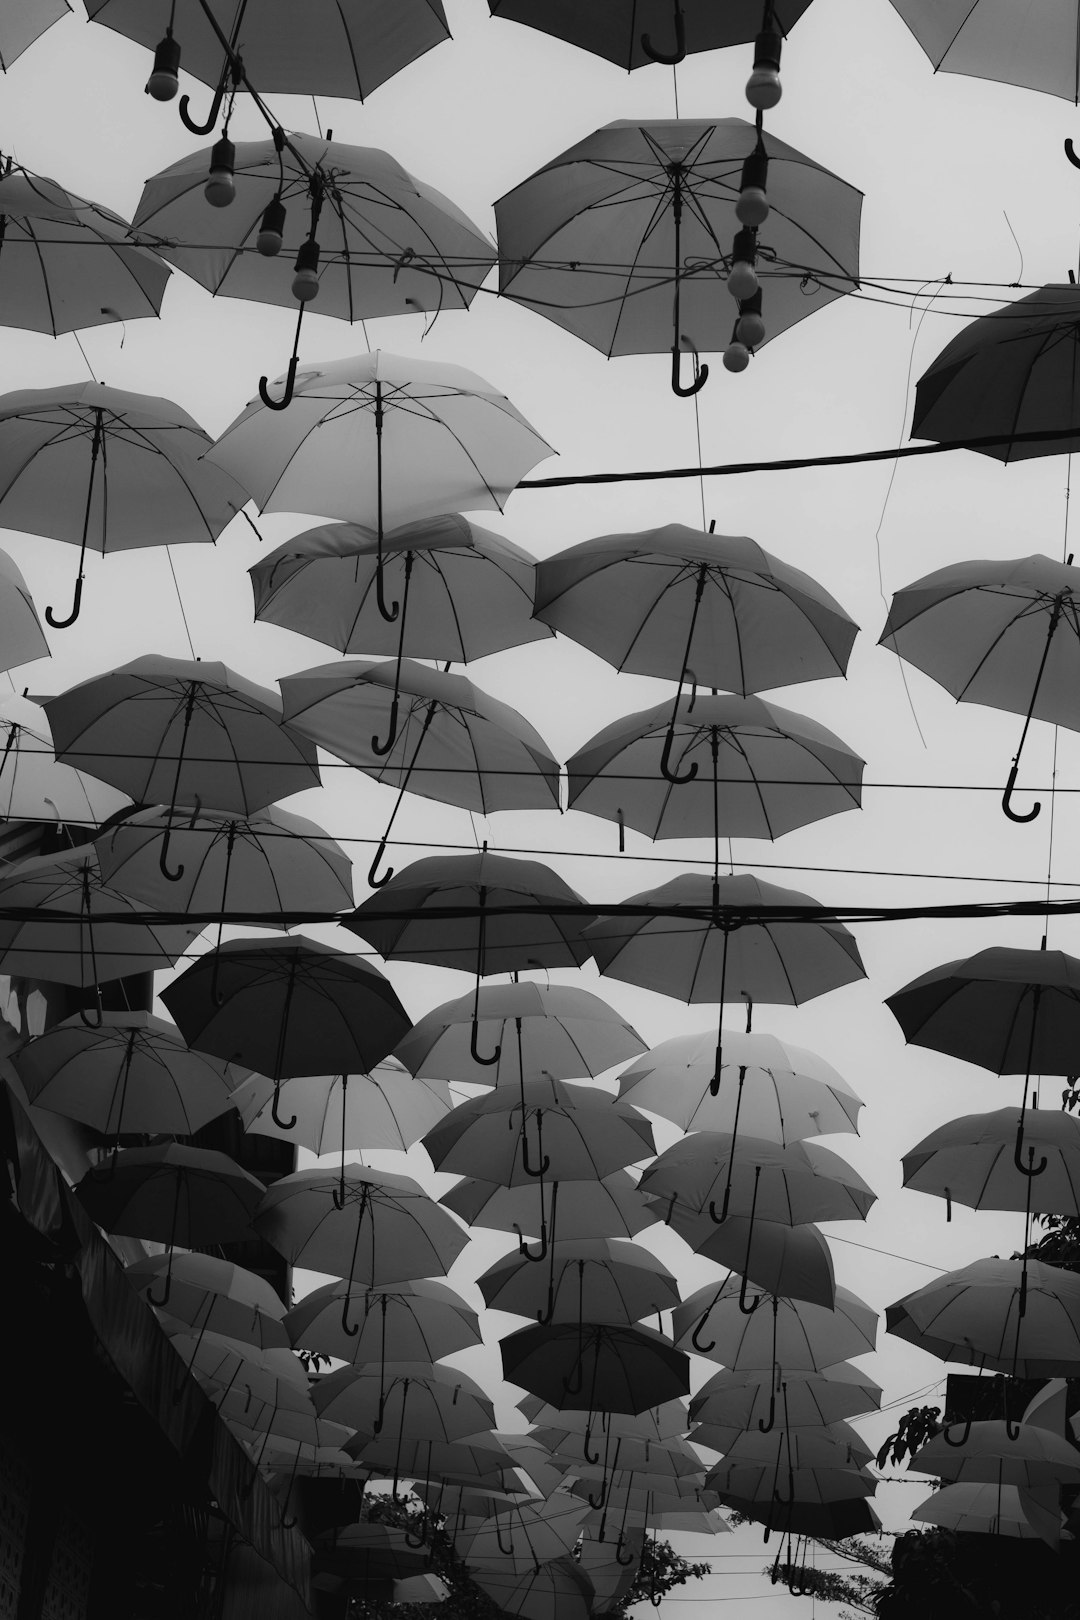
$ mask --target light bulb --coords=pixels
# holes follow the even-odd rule
[[[211,155],[209,176],[204,188],[205,199],[214,207],[225,207],[232,203],[236,194],[234,177],[235,147],[229,138],[224,136],[214,144]]]
[[[768,216],[770,209],[765,190],[760,187],[744,187],[740,192],[735,205],[735,213],[740,222],[747,226],[756,228],[763,224]]]
[[[180,46],[168,31],[155,49],[153,69],[145,87],[146,92],[155,99],[164,102],[174,98],[178,90],[178,71],[180,63]]]
[[[765,341],[766,329],[760,313],[755,311],[749,311],[740,314],[735,327],[735,336],[738,343],[752,350],[760,346]]]
[[[777,105],[783,93],[779,74],[782,40],[780,34],[772,30],[765,30],[756,36],[753,70],[746,86],[746,99],[757,110],[769,110]]]
[[[728,345],[723,355],[723,364],[725,369],[733,373],[743,372],[748,366],[750,361],[750,354],[748,349],[743,343],[736,341]]]
[[[279,196],[275,196],[267,206],[262,216],[256,242],[258,252],[263,256],[276,256],[281,250],[283,243],[283,234],[286,217],[286,210]]]
[[[292,284],[292,294],[300,302],[307,302],[317,297],[319,290],[318,268],[320,251],[319,244],[313,238],[309,238],[300,246],[295,263],[295,272]]]
[[[727,290],[737,302],[742,303],[752,298],[759,291],[759,281],[752,264],[744,260],[735,260],[726,282]]]

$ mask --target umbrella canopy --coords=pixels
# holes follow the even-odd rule
[[[407,1362],[369,1368],[343,1367],[319,1377],[312,1391],[313,1402],[320,1415],[367,1434],[438,1440],[447,1443],[465,1439],[495,1425],[494,1408],[478,1385],[459,1371],[433,1367],[426,1363]]]
[[[204,190],[213,152],[208,147],[191,152],[146,182],[132,227],[146,238],[160,242],[162,255],[214,294],[294,307],[294,260],[310,237],[319,243],[317,306],[319,313],[353,321],[425,309],[466,308],[495,261],[495,248],[450,200],[409,173],[387,152],[290,131],[283,149],[276,140],[236,142],[233,172],[235,194],[228,208],[207,209]],[[256,249],[267,207],[277,202],[284,208],[278,253],[268,256]]]
[[[656,914],[606,916],[585,930],[601,973],[693,1003],[747,1000],[794,1006],[866,976],[855,939],[844,925],[805,916],[817,903],[809,896],[770,884],[748,874],[714,880],[702,874],[683,874],[658,887],[626,898],[624,906],[655,908]],[[717,1066],[723,1066],[722,1049],[717,1052]]]
[[[13,5],[6,10],[0,30],[0,70],[6,72],[14,62],[41,34],[72,10],[67,0],[32,0],[32,2]]]
[[[1015,1163],[1015,1141],[1019,1114],[1015,1107],[954,1119],[928,1135],[903,1157],[904,1185],[976,1208],[1054,1213],[1080,1216],[1080,1120],[1062,1111],[1030,1110],[1025,1117],[1024,1138],[1028,1152],[1043,1161],[1043,1170],[1032,1179]]]
[[[581,896],[544,863],[489,853],[486,849],[476,854],[428,857],[415,861],[362,903],[344,925],[371,943],[385,957],[453,967],[483,975],[538,967],[581,966],[592,953],[581,934],[590,919]]]
[[[709,1285],[686,1300],[674,1313],[676,1341],[736,1372],[778,1367],[802,1372],[817,1371],[875,1348],[878,1313],[848,1290],[837,1285],[835,1307],[831,1310],[808,1302],[773,1298],[771,1307],[747,1313],[740,1309],[738,1278],[728,1278],[717,1289]],[[775,1383],[773,1387],[778,1422],[783,1420],[783,1403]]]
[[[526,982],[481,986],[476,996],[469,995],[441,1005],[422,1017],[395,1049],[395,1055],[417,1076],[436,1076],[481,1085],[519,1084],[547,1077],[559,1079],[591,1077],[646,1050],[644,1041],[616,1010],[593,994],[575,987]],[[475,1056],[479,1043],[486,1053],[497,1047],[499,1062],[487,1065]]]
[[[377,1289],[385,1284],[445,1274],[467,1244],[467,1236],[455,1220],[408,1177],[347,1165],[344,1171],[344,1203],[338,1204],[339,1178],[337,1170],[311,1169],[279,1178],[267,1191],[255,1216],[256,1231],[292,1263]]]
[[[602,0],[584,9],[572,0],[487,0],[492,15],[528,25],[610,61],[628,71],[658,60],[671,61],[670,51],[688,54],[751,42],[763,24],[760,0],[731,0],[719,9],[708,0],[681,0],[673,7],[671,0]],[[809,0],[775,0],[772,10],[773,23],[786,33],[809,4]]]
[[[685,1131],[733,1131],[740,1127],[751,1136],[785,1143],[823,1134],[857,1131],[857,1116],[863,1102],[831,1066],[815,1054],[765,1033],[745,1034],[725,1030],[719,1091],[713,1094],[716,1062],[716,1036],[704,1033],[673,1037],[660,1043],[621,1072],[619,1097],[671,1121]]]
[[[945,1486],[911,1511],[911,1519],[957,1532],[1027,1539],[1050,1540],[1055,1546],[1060,1538],[1061,1512],[1027,1490],[1012,1484],[959,1482]]]
[[[753,1428],[766,1417],[774,1382],[774,1368],[735,1370],[724,1369],[711,1376],[690,1401],[690,1416],[702,1425],[691,1432],[691,1438],[722,1451],[737,1433]],[[822,1425],[879,1408],[883,1390],[861,1370],[839,1361],[822,1372],[785,1367],[782,1374],[786,1387],[786,1413],[789,1426]]]
[[[115,1155],[106,1175],[91,1169],[74,1188],[89,1217],[109,1232],[185,1247],[204,1247],[251,1237],[251,1221],[266,1191],[264,1185],[223,1153],[169,1144],[156,1147],[122,1149]]]
[[[295,375],[293,398],[288,411],[275,411],[254,400],[228,427],[208,455],[213,463],[229,472],[264,511],[304,512],[364,524],[379,531],[421,518],[434,517],[453,507],[501,510],[518,481],[552,450],[505,397],[474,373],[456,365],[406,358],[377,351],[369,355],[303,366]]]
[[[822,1504],[875,1494],[877,1479],[855,1466],[787,1467],[786,1455],[779,1471],[785,1476],[788,1495],[794,1504]],[[723,1499],[740,1498],[772,1503],[776,1489],[777,1469],[776,1453],[778,1445],[786,1449],[786,1439],[773,1439],[774,1457],[768,1461],[723,1461],[707,1475],[707,1486],[720,1494]],[[775,1507],[777,1520],[787,1528],[786,1507]]]
[[[508,1186],[522,1185],[546,1175],[553,1181],[599,1179],[656,1153],[650,1124],[628,1104],[621,1104],[606,1093],[548,1078],[522,1083],[518,1097],[508,1086],[460,1104],[426,1134],[423,1144],[437,1170],[468,1176],[482,1176]]]
[[[402,1477],[416,1481],[443,1481],[472,1484],[483,1480],[482,1489],[498,1488],[513,1469],[512,1459],[495,1435],[473,1436],[468,1441],[440,1442],[433,1440],[398,1440],[384,1434],[374,1438],[363,1434],[357,1434],[342,1447],[355,1460],[368,1468],[370,1477],[381,1478]]]
[[[250,569],[257,620],[277,624],[351,654],[401,655],[461,663],[553,635],[551,629],[532,617],[536,561],[515,543],[457,514],[442,514],[384,533],[382,551],[385,593],[403,604],[398,623],[387,622],[377,604],[378,536],[373,530],[351,523],[321,525],[285,542]]]
[[[841,1420],[826,1426],[786,1426],[783,1438],[784,1457],[796,1468],[861,1467],[873,1461],[874,1453],[848,1423]],[[777,1436],[748,1428],[725,1448],[724,1463],[774,1462],[777,1449]],[[707,1443],[699,1433],[699,1443]]]
[[[300,16],[287,0],[259,0],[240,9],[215,1],[210,10],[235,49],[243,52],[244,67],[260,92],[314,94],[363,100],[372,90],[450,35],[441,0],[371,0],[362,6],[337,4],[335,0],[317,0]],[[88,0],[89,17],[153,50],[168,27],[182,48],[182,67],[206,85],[215,86],[226,70],[220,40],[198,0]]]
[[[127,392],[96,383],[76,383],[53,388],[20,390],[0,397],[0,525],[80,546],[77,586],[81,584],[86,550],[115,551],[147,546],[213,541],[248,500],[245,492],[229,474],[201,459],[212,441],[190,416],[169,400]],[[60,629],[75,620],[82,595],[78,588],[71,617],[62,621],[46,610],[49,624]]]
[[[338,1357],[358,1365],[407,1361],[435,1361],[482,1342],[477,1314],[448,1285],[432,1280],[407,1281],[366,1290],[341,1279],[313,1290],[288,1312],[284,1320],[292,1343],[309,1350]],[[350,1311],[359,1333],[348,1331]]]
[[[11,694],[0,698],[0,820],[56,821],[96,826],[129,804],[129,798],[88,774],[56,760],[48,718],[43,707],[27,698]]]
[[[794,828],[860,806],[863,762],[835,735],[813,721],[755,697],[711,696],[680,696],[673,712],[668,702],[617,721],[589,741],[567,761],[568,806],[630,826],[652,839],[699,836],[777,838]]]
[[[891,0],[896,9],[937,70],[962,74],[1046,92],[1074,102],[1080,101],[1080,39],[1076,4],[1039,4],[1028,17],[1026,28],[1012,10],[995,0]]]
[[[0,661],[6,671],[50,654],[49,649],[28,587],[20,570],[7,553],[0,551]]]
[[[389,1058],[375,1065],[370,1073],[304,1076],[284,1080],[277,1089],[279,1111],[292,1111],[297,1122],[286,1131],[273,1118],[275,1083],[260,1075],[253,1075],[233,1094],[232,1105],[238,1109],[245,1131],[292,1140],[319,1155],[351,1149],[387,1149],[404,1151],[453,1109],[454,1100],[445,1081],[413,1078],[403,1066]]]
[[[857,285],[861,193],[805,155],[742,118],[615,121],[575,144],[496,202],[501,294],[532,308],[609,355],[674,352],[673,383],[683,339],[702,352],[726,348],[739,307],[723,295],[735,257],[758,259],[768,330],[773,336]],[[769,212],[759,228],[751,229],[747,255],[732,246],[741,223],[736,214],[745,160],[757,152],[767,159]],[[808,299],[798,289],[808,273],[813,291]]]
[[[948,1429],[911,1454],[910,1470],[950,1481],[1002,1484],[1034,1489],[1080,1482],[1080,1450],[1045,1428],[1021,1422],[1015,1435],[1010,1432],[1014,1426],[1000,1419],[972,1423],[958,1440]]]
[[[68,192],[54,181],[8,162],[0,178],[0,213],[4,218],[3,264],[0,268],[0,302],[5,325],[57,335],[114,321],[158,315],[171,270],[153,250],[132,240],[130,225],[113,211]]]
[[[201,804],[248,816],[274,800],[319,784],[314,746],[283,723],[280,703],[273,693],[218,663],[147,655],[108,673],[86,680],[45,702],[57,756],[127,792],[138,804]]]
[[[188,1049],[176,1028],[146,1012],[122,1013],[102,1012],[100,1025],[87,1024],[79,1014],[64,1020],[20,1047],[11,1059],[33,1105],[80,1120],[106,1135],[130,1133],[191,1135],[235,1104],[234,1091],[246,1072],[223,1061]]]
[[[518,1408],[531,1423],[556,1427],[574,1433],[594,1432],[598,1435],[624,1436],[658,1441],[676,1439],[684,1434],[688,1423],[686,1403],[679,1399],[665,1401],[638,1414],[625,1414],[603,1410],[592,1413],[559,1408],[543,1401],[540,1396],[529,1394],[518,1402]]]
[[[473,1579],[496,1604],[500,1612],[517,1620],[588,1620],[593,1598],[593,1589],[587,1577],[580,1571],[572,1558],[563,1556],[517,1574],[512,1567],[498,1571],[487,1568],[473,1570]]]
[[[785,1533],[820,1538],[840,1539],[859,1534],[880,1534],[881,1519],[867,1498],[848,1495],[825,1503],[798,1500],[783,1509],[783,1526]],[[773,1525],[779,1512],[772,1497],[758,1498],[741,1497],[725,1491],[722,1496],[723,1503],[753,1521]]]
[[[159,806],[140,811],[111,828],[95,841],[104,882],[157,910],[221,911],[257,915],[266,912],[267,926],[286,926],[278,921],[281,915],[303,910],[333,912],[352,905],[351,861],[339,844],[312,821],[271,806],[246,818],[208,809],[182,813],[174,827],[167,809]],[[183,869],[183,878],[172,883],[161,869],[161,846],[167,833],[173,855]]]
[[[629,1324],[673,1307],[680,1300],[676,1279],[662,1262],[643,1247],[610,1239],[575,1239],[551,1243],[548,1275],[539,1275],[526,1258],[515,1254],[498,1261],[476,1279],[488,1307],[544,1320],[550,1308],[550,1320],[607,1322]]]
[[[1039,1262],[987,1258],[950,1272],[886,1308],[887,1331],[947,1361],[973,1365],[1029,1378],[1076,1376],[1080,1366],[1080,1276]]]
[[[708,1210],[714,1224],[721,1225],[728,1214],[756,1216],[794,1226],[820,1220],[865,1219],[877,1195],[845,1160],[816,1142],[798,1142],[783,1146],[746,1136],[736,1140],[723,1132],[703,1132],[679,1140],[657,1157],[641,1176],[640,1189],[645,1196],[669,1201],[686,1212],[701,1214]],[[715,1212],[722,1201],[722,1214]]]
[[[721,1225],[680,1208],[677,1202],[666,1216],[666,1222],[698,1255],[741,1273],[746,1280],[757,1284],[765,1291],[831,1308],[835,1301],[835,1279],[831,1251],[823,1234],[812,1223],[789,1225],[781,1221],[772,1221],[729,1213]]]
[[[487,1522],[455,1539],[455,1552],[471,1569],[489,1567],[505,1568],[507,1564],[518,1573],[571,1553],[580,1537],[582,1522],[589,1512],[589,1506],[562,1493],[556,1493],[546,1501],[535,1505],[509,1506],[505,1513],[492,1514]]]
[[[676,680],[691,667],[699,683],[745,696],[763,689],[843,674],[858,628],[835,600],[808,575],[774,557],[749,538],[717,535],[674,524],[633,534],[613,534],[587,540],[537,564],[536,616],[559,632],[584,645],[618,669]]]
[[[522,1328],[500,1341],[505,1378],[558,1407],[594,1412],[600,1407],[612,1412],[639,1413],[661,1402],[681,1397],[689,1392],[689,1358],[673,1347],[669,1339],[649,1328],[591,1323],[536,1325]]]
[[[207,1254],[152,1255],[125,1266],[125,1277],[144,1295],[152,1293],[171,1266],[172,1283],[168,1306],[169,1316],[194,1329],[205,1330],[250,1343],[258,1349],[290,1348],[290,1341],[285,1322],[285,1306],[265,1278],[232,1262]]]
[[[522,1186],[508,1188],[485,1180],[465,1178],[439,1200],[468,1224],[518,1234],[520,1242],[526,1234],[571,1240],[631,1238],[660,1218],[657,1211],[648,1207],[637,1191],[637,1184],[627,1172],[620,1170],[601,1180],[557,1182],[546,1188]]]
[[[154,924],[151,911],[103,884],[93,845],[79,845],[58,855],[35,857],[19,862],[0,882],[0,907],[6,915],[0,925],[0,972],[89,988],[131,974],[172,966],[200,931],[201,924]]]

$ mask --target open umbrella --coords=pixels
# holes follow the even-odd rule
[[[0,698],[0,820],[64,822],[95,827],[129,804],[127,796],[87,774],[55,759],[49,722],[43,707],[27,698],[11,694]]]
[[[519,1572],[571,1553],[580,1539],[582,1521],[588,1514],[588,1506],[561,1492],[537,1504],[509,1505],[505,1512],[489,1515],[482,1524],[455,1539],[455,1552],[471,1569],[487,1567],[504,1568],[508,1566]]]
[[[172,401],[123,391],[97,383],[79,383],[50,388],[22,390],[0,396],[0,525],[79,545],[79,561],[72,612],[63,620],[46,608],[46,622],[59,629],[75,622],[80,608],[86,550],[113,551],[149,546],[213,541],[248,500],[244,491],[231,476],[201,458],[212,442],[198,424]]]
[[[689,1436],[721,1451],[727,1447],[719,1442],[752,1427],[767,1414],[774,1382],[775,1368],[735,1370],[724,1369],[711,1376],[690,1401],[690,1416],[702,1426]],[[784,1367],[783,1378],[787,1386],[787,1419],[790,1426],[819,1425],[879,1408],[882,1396],[882,1388],[848,1362],[837,1362],[820,1371]]]
[[[677,63],[686,55],[750,42],[764,25],[788,30],[805,10],[810,0],[776,0],[763,7],[762,0],[731,0],[719,9],[709,0],[598,0],[585,9],[571,0],[488,0],[491,15],[528,25],[599,56],[629,71],[652,62]]]
[[[313,1388],[313,1402],[320,1415],[366,1434],[379,1435],[385,1430],[389,1438],[430,1439],[448,1443],[466,1438],[494,1425],[494,1407],[476,1383],[458,1370],[434,1367],[426,1363],[395,1363],[373,1367],[344,1367],[321,1376]]]
[[[638,1193],[636,1181],[626,1172],[619,1170],[603,1180],[552,1182],[546,1189],[537,1182],[536,1186],[504,1187],[490,1181],[465,1178],[439,1200],[468,1224],[518,1234],[520,1252],[538,1262],[546,1257],[557,1236],[567,1240],[632,1237],[660,1218],[657,1210],[649,1207]],[[540,1238],[539,1251],[527,1250],[525,1235],[534,1235]]]
[[[286,1314],[285,1325],[294,1345],[363,1365],[404,1361],[436,1361],[482,1342],[477,1315],[449,1285],[431,1279],[385,1284],[375,1289],[341,1280],[323,1285],[305,1296]],[[355,1335],[341,1329],[343,1302],[347,1318],[351,1307],[359,1333]]]
[[[1054,1213],[1080,1217],[1080,1120],[1062,1111],[1034,1110],[1027,1112],[1023,1137],[1029,1154],[1039,1157],[1044,1170],[1034,1178],[1017,1168],[1015,1143],[1018,1114],[1015,1107],[953,1119],[926,1136],[903,1156],[904,1186],[946,1198],[950,1216],[953,1201],[975,1208]]]
[[[1080,1276],[1039,1262],[986,1258],[946,1273],[886,1309],[887,1331],[945,1360],[1011,1373],[1015,1377],[1040,1378],[1077,1376],[1080,1368]]]
[[[821,1220],[865,1219],[877,1195],[842,1157],[812,1140],[782,1145],[747,1136],[737,1140],[723,1132],[701,1132],[679,1140],[654,1159],[641,1176],[640,1191],[690,1213],[708,1214],[714,1224],[721,1226],[730,1214],[756,1216],[794,1226]]]
[[[387,1149],[404,1151],[453,1109],[454,1100],[445,1081],[415,1078],[395,1060],[386,1057],[367,1073],[301,1076],[283,1079],[277,1088],[279,1109],[293,1107],[297,1122],[286,1131],[273,1120],[274,1082],[262,1075],[253,1075],[233,1092],[233,1102],[247,1131],[292,1140],[320,1155],[352,1149]]]
[[[202,1333],[209,1331],[251,1343],[258,1349],[290,1348],[290,1342],[284,1321],[286,1308],[267,1279],[234,1263],[209,1254],[185,1253],[174,1255],[152,1255],[125,1266],[125,1277],[144,1295],[152,1292],[161,1277],[171,1269],[172,1284],[168,1304],[169,1316]]]
[[[16,59],[50,27],[72,10],[67,0],[19,0],[6,9],[0,32],[0,70],[7,72]]]
[[[673,1307],[680,1300],[677,1281],[660,1260],[642,1247],[612,1239],[573,1239],[551,1243],[548,1278],[538,1275],[525,1257],[512,1254],[489,1267],[477,1280],[489,1308],[553,1321],[584,1320],[629,1324]]]
[[[1077,7],[1072,1],[1039,0],[1023,19],[999,0],[892,0],[893,4],[937,70],[962,74],[1046,92],[1076,102],[1080,99],[1080,38]]]
[[[727,347],[742,302],[754,301],[753,348],[765,340],[758,290],[766,289],[769,329],[775,335],[857,285],[861,193],[792,147],[742,118],[614,121],[553,159],[495,203],[500,256],[500,293],[547,317],[609,355],[671,352],[673,391],[695,393],[708,375],[706,366],[685,389],[678,379],[682,348],[710,352]],[[744,225],[736,212],[750,160],[755,188],[769,190],[765,213],[755,225]],[[728,282],[736,263],[742,273]]]
[[[1021,1423],[1017,1428],[1000,1419],[966,1423],[959,1438],[947,1428],[912,1454],[909,1466],[911,1471],[953,1481],[1004,1484],[1031,1488],[1080,1483],[1080,1452],[1061,1437],[1035,1424]]]
[[[670,1202],[665,1208],[658,1199],[655,1208],[663,1210],[665,1222],[700,1256],[741,1273],[747,1283],[757,1283],[766,1293],[804,1300],[830,1308],[835,1304],[835,1277],[832,1257],[827,1240],[813,1223],[790,1225],[778,1220],[769,1220],[732,1213],[720,1224]]]
[[[0,664],[7,670],[49,655],[49,649],[28,587],[20,570],[7,553],[0,551]]]
[[[689,1358],[674,1348],[667,1337],[649,1328],[584,1322],[526,1326],[501,1340],[503,1374],[509,1380],[561,1409],[639,1413],[660,1402],[685,1396],[689,1390]]]
[[[514,1620],[588,1620],[594,1595],[591,1583],[572,1558],[568,1556],[548,1561],[538,1567],[531,1565],[524,1572],[515,1572],[512,1565],[504,1570],[476,1569],[472,1575],[476,1583],[498,1607],[500,1613]]]
[[[912,1510],[911,1519],[956,1532],[1035,1540],[1048,1540],[1056,1547],[1060,1539],[1062,1517],[1056,1502],[1051,1506],[1037,1494],[1013,1484],[965,1482],[946,1485]]]

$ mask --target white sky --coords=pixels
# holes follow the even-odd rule
[[[962,322],[1007,298],[1005,284],[1063,280],[1077,258],[1080,181],[1060,149],[1076,126],[1074,109],[1048,96],[937,75],[886,0],[815,0],[785,47],[783,99],[766,128],[865,191],[861,260],[867,282],[888,279],[908,296],[941,277],[976,283],[925,316],[895,291],[840,300],[766,347],[743,376],[727,376],[716,357],[699,405],[704,463],[848,452],[903,442],[916,380]],[[997,802],[1019,732],[1019,719],[954,703],[917,671],[907,675],[915,722],[895,656],[875,646],[891,591],[948,561],[1064,552],[1066,458],[1003,465],[959,452],[903,463],[716,479],[705,486],[705,514],[721,532],[746,535],[820,579],[862,626],[847,678],[768,694],[824,722],[868,759],[865,809],[757,846],[737,844],[735,861],[827,903],[928,903],[1037,897],[1048,873],[1049,810],[1027,827],[1006,822]],[[826,1056],[866,1100],[861,1137],[830,1138],[880,1194],[868,1222],[834,1225],[837,1279],[880,1308],[950,1267],[1020,1245],[1021,1217],[957,1210],[947,1226],[941,1201],[900,1189],[899,1155],[947,1117],[1013,1103],[1019,1084],[905,1044],[882,998],[926,968],[991,944],[1038,945],[1038,920],[864,925],[855,929],[870,977],[799,1009],[757,1008],[756,1024]],[[489,18],[483,0],[446,0],[454,37],[374,93],[367,105],[320,103],[319,115],[338,140],[383,147],[493,232],[492,202],[550,158],[611,119],[673,116],[672,72],[654,67],[630,75],[532,31]],[[368,323],[371,347],[465,364],[502,389],[562,455],[536,474],[685,465],[696,459],[695,404],[671,397],[666,355],[608,361],[543,318],[482,292],[469,314],[444,314],[424,341],[418,317]],[[143,91],[149,56],[111,32],[70,17],[41,39],[0,84],[0,150],[131,218],[144,180],[201,143]],[[289,356],[293,313],[211,297],[176,273],[160,319],[82,334],[96,376],[118,387],[171,397],[217,434]],[[54,659],[14,672],[15,686],[50,692],[148,651],[190,655],[165,556],[153,549],[88,562],[82,619],[73,630],[49,633]],[[478,684],[521,708],[562,759],[612,719],[662,700],[670,685],[622,675],[561,638],[469,666]],[[331,659],[332,651],[253,621],[247,570],[261,552],[248,526],[237,519],[216,547],[179,547],[172,553],[196,652],[262,681]],[[541,557],[588,537],[674,521],[701,524],[700,488],[692,481],[517,493],[505,513],[476,515]],[[503,815],[474,830],[494,847],[540,849],[589,898],[618,898],[673,876],[671,861],[706,858],[705,844],[651,846],[632,833],[618,861],[614,827],[582,815]],[[330,768],[325,789],[289,801],[338,837],[377,838],[394,796],[358,773]],[[756,1574],[766,1557],[756,1529],[712,1543],[723,1579],[685,1589],[670,1605],[754,1598],[761,1620],[795,1611]],[[682,116],[743,116],[750,47],[689,59],[677,72]],[[86,376],[74,339],[4,331],[0,389],[50,386]],[[586,971],[580,981],[622,1009],[649,1042],[714,1024],[714,1008],[685,1006]],[[900,1407],[943,1394],[943,1364],[883,1335],[878,1353],[861,1361]],[[76,552],[48,539],[1,533],[40,604],[67,610]],[[415,798],[397,817],[401,837],[473,845],[468,815]],[[468,987],[458,973],[391,964],[388,971],[413,1017]],[[305,318],[305,359],[337,358],[364,350],[364,331],[317,315]],[[1055,894],[1075,892],[1076,799],[1063,795],[1053,818]],[[1048,783],[1053,732],[1033,726],[1018,794]],[[716,1273],[661,1236],[649,1238],[691,1292]],[[925,1488],[884,1484],[877,1499],[888,1529],[900,1529]],[[1058,736],[1059,784],[1080,786],[1080,743],[1067,731]],[[504,1245],[486,1236],[455,1270],[455,1283],[477,1275]],[[270,97],[287,128],[313,130],[311,102]],[[277,514],[259,522],[269,544],[302,530],[310,520]],[[1053,922],[1050,945],[1080,950],[1080,922]],[[875,1447],[895,1423],[895,1410],[858,1424]],[[241,107],[233,137],[261,138],[263,122]],[[955,784],[956,791],[897,791],[880,783]],[[355,843],[359,899],[372,846]],[[189,84],[198,116],[209,93]],[[695,1383],[715,1369],[695,1358]]]

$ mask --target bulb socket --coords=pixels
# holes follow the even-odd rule
[[[207,200],[213,207],[227,207],[234,200],[236,192],[234,177],[235,159],[235,145],[227,136],[223,136],[213,145],[210,162],[210,174],[203,191]]]
[[[164,102],[174,98],[178,90],[178,74],[181,54],[180,45],[168,32],[155,49],[153,67],[145,88],[147,93],[156,100]]]
[[[308,302],[317,297],[319,290],[318,268],[320,255],[319,243],[313,238],[308,238],[301,244],[294,266],[295,273],[292,283],[292,294],[299,302]]]
[[[275,256],[281,251],[286,217],[286,210],[279,196],[275,196],[267,206],[262,215],[256,243],[258,252],[263,256],[270,257]]]

